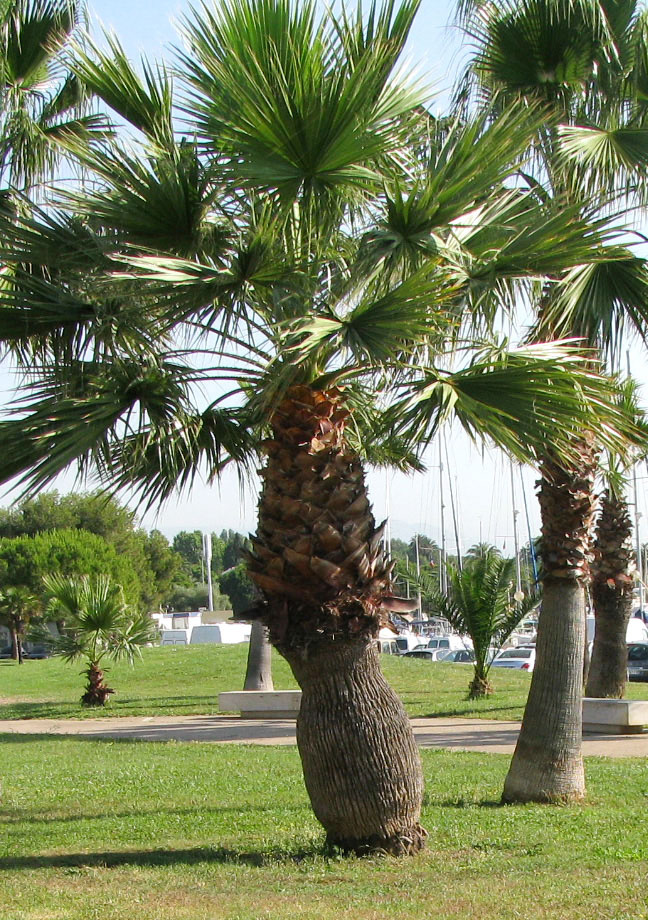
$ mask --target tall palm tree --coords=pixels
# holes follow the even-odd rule
[[[632,612],[633,594],[635,585],[636,561],[632,537],[633,528],[627,498],[627,464],[614,455],[610,455],[605,473],[606,487],[601,497],[601,507],[593,550],[591,595],[596,627],[591,659],[587,673],[585,695],[591,697],[620,698],[624,696],[627,674],[627,627]],[[628,380],[620,393],[626,409],[636,415],[640,423],[645,424],[637,404],[637,393],[633,380]]]
[[[138,151],[114,139],[93,151],[78,151],[95,184],[18,223],[4,222],[0,255],[10,265],[0,311],[0,337],[31,370],[13,419],[0,423],[0,476],[19,475],[34,490],[75,460],[115,487],[131,487],[151,506],[204,471],[215,479],[226,464],[262,463],[258,526],[247,566],[263,597],[255,610],[304,691],[297,731],[307,790],[330,841],[347,849],[410,852],[422,846],[426,835],[419,824],[422,782],[418,753],[404,709],[382,676],[372,637],[403,602],[391,595],[391,572],[366,492],[364,462],[419,467],[417,452],[448,417],[455,417],[475,437],[489,437],[521,458],[533,458],[549,441],[573,456],[568,432],[603,425],[603,437],[617,445],[625,424],[606,383],[567,343],[509,349],[479,336],[479,325],[514,288],[600,256],[599,230],[508,185],[511,165],[529,142],[528,112],[439,124],[425,112],[421,90],[396,68],[418,4],[414,0],[335,15],[286,0],[247,0],[194,14],[184,27],[186,48],[178,63],[185,137],[175,137],[171,80],[164,69],[146,65],[141,79],[113,40],[107,52],[79,53],[74,69],[87,86],[142,133]]]
[[[475,48],[463,94],[475,87],[481,100],[499,107],[515,104],[541,105],[547,116],[531,144],[532,165],[520,167],[520,179],[544,201],[562,201],[582,216],[623,210],[632,198],[644,196],[645,152],[648,148],[643,89],[646,71],[645,16],[637,2],[616,3],[594,0],[499,0],[493,4],[468,0],[459,5]],[[573,444],[579,460],[566,465],[548,450],[544,455],[539,497],[542,517],[543,606],[538,628],[537,659],[521,731],[504,790],[504,800],[580,799],[585,791],[581,751],[582,664],[584,649],[585,593],[592,555],[591,538],[596,505],[594,487],[599,447],[596,438],[586,433]],[[615,350],[625,321],[644,337],[648,310],[646,262],[627,248],[624,253],[616,247],[606,258],[568,270],[552,288],[537,292],[535,340],[562,335],[579,337],[595,349]]]
[[[67,661],[86,660],[86,687],[80,701],[87,707],[104,706],[114,690],[106,685],[102,663],[105,658],[116,660],[124,659],[132,663],[143,645],[155,640],[155,628],[150,616],[132,611],[124,601],[122,588],[107,576],[85,576],[78,578],[50,574],[44,578],[45,589],[49,598],[48,611],[52,618],[65,620],[63,633],[56,637],[45,631],[41,635],[53,652]]]
[[[436,591],[432,597],[433,608],[438,615],[444,617],[456,631],[469,636],[473,643],[475,658],[473,678],[468,688],[469,698],[474,699],[490,695],[494,690],[488,678],[494,650],[499,651],[516,627],[537,603],[539,598],[531,594],[519,600],[514,595],[516,559],[503,559],[497,550],[480,543],[477,548],[479,553],[465,558],[462,570],[451,564],[447,565],[448,577],[448,589],[446,593]]]

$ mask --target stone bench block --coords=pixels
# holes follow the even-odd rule
[[[290,690],[286,691],[234,691],[219,693],[219,708],[221,712],[228,712],[239,711],[241,718],[256,719],[295,719],[299,711],[301,699],[301,690]]]
[[[648,727],[648,701],[587,698],[583,698],[583,731],[595,733],[633,734],[645,731]]]

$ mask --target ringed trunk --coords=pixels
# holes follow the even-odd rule
[[[357,453],[349,446],[344,431],[349,416],[341,389],[320,391],[299,385],[289,390],[272,418],[272,437],[264,444],[268,460],[260,473],[264,481],[259,504],[259,523],[247,567],[263,598],[257,608],[257,616],[268,627],[270,641],[288,661],[303,692],[297,731],[306,787],[330,843],[356,852],[385,851],[399,854],[420,850],[426,835],[419,822],[423,788],[421,766],[410,724],[402,706],[381,673],[374,638],[388,621],[387,606],[399,604],[390,594],[392,565],[384,557],[381,544],[382,528],[377,529],[366,494],[364,471]]]
[[[585,592],[589,575],[591,527],[595,510],[594,482],[596,465],[594,448],[590,440],[584,440],[579,445],[581,461],[577,469],[567,470],[548,460],[544,464],[539,496],[542,519],[543,598],[538,624],[535,665],[519,738],[505,783],[502,798],[504,802],[524,802],[579,801],[586,795],[582,752],[582,698],[585,637]]]
[[[633,575],[635,568],[632,541],[632,525],[628,510],[627,502],[614,496],[607,490],[603,496],[601,513],[598,524],[593,563],[592,594],[596,627],[586,691],[587,697],[610,698],[621,698],[625,691],[627,668],[627,654],[626,633],[632,610]]]

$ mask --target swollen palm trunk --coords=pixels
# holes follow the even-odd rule
[[[521,730],[503,792],[503,801],[564,801],[581,799],[585,792],[582,752],[582,676],[585,639],[585,589],[589,574],[591,526],[595,509],[594,483],[595,455],[591,444],[583,442],[580,446],[582,461],[577,471],[567,471],[550,462],[545,462],[539,495],[542,518],[543,597],[537,632],[536,661]]]
[[[422,794],[421,764],[407,715],[381,673],[374,638],[385,618],[382,603],[389,591],[391,566],[386,563],[366,493],[364,474],[360,460],[347,443],[343,432],[349,413],[344,409],[340,390],[314,391],[307,387],[292,387],[273,418],[273,438],[266,443],[267,461],[259,510],[259,527],[249,562],[250,575],[265,596],[261,612],[272,642],[290,664],[303,693],[297,728],[297,737],[306,785],[316,816],[324,826],[329,842],[353,851],[381,849],[394,853],[410,852],[421,848],[425,834],[419,823]]]
[[[586,690],[587,697],[621,698],[625,691],[627,660],[626,632],[632,608],[634,557],[632,545],[632,527],[627,504],[623,499],[616,498],[606,490],[602,502],[602,509],[598,524],[593,566],[592,593],[596,623],[595,637]]]

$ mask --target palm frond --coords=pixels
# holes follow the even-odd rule
[[[614,382],[592,370],[592,356],[578,350],[571,341],[522,347],[508,352],[488,352],[464,370],[451,373],[425,369],[415,383],[408,386],[406,395],[388,410],[387,418],[397,433],[409,432],[414,441],[428,444],[442,423],[455,417],[472,439],[486,438],[503,448],[519,460],[532,463],[551,451],[564,461],[575,460],[574,437],[584,430],[593,431],[604,445],[625,453],[629,442],[641,444],[644,438],[632,419],[628,419],[616,403]]]
[[[142,77],[136,72],[115,35],[104,35],[107,47],[105,52],[89,41],[82,47],[77,45],[70,65],[72,70],[83,84],[125,120],[141,131],[157,146],[166,149],[173,143],[172,109],[173,105],[172,81],[164,67],[160,65],[154,67],[144,57],[141,62]]]

